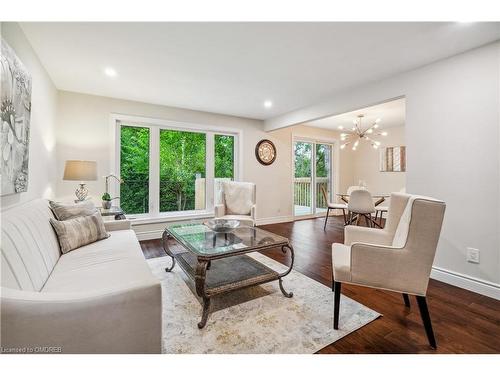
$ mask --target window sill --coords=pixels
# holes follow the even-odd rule
[[[210,218],[214,218],[214,212],[204,211],[187,211],[185,212],[171,213],[149,214],[125,215],[127,219],[131,222],[132,226],[137,225],[159,223],[181,221],[201,219]]]

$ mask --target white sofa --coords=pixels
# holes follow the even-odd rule
[[[46,350],[65,353],[161,353],[162,320],[161,315],[161,284],[152,274],[145,260],[135,234],[127,221],[106,222],[106,227],[111,235],[108,239],[102,240],[61,255],[57,239],[48,219],[53,216],[46,200],[39,199],[2,211],[1,260],[1,329],[0,344],[4,352],[36,352]]]

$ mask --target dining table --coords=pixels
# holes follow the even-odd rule
[[[376,199],[374,203],[375,207],[379,205],[385,201],[386,199],[390,197],[390,194],[372,194],[372,198]],[[349,198],[350,194],[344,193],[337,193],[336,195],[340,197],[341,200],[347,204],[349,203]],[[357,220],[358,215],[354,215],[351,219],[347,221],[346,225],[352,224],[353,222]],[[380,228],[382,227],[379,224],[374,221],[373,222],[374,224]]]

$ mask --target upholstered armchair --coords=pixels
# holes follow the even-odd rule
[[[220,204],[215,205],[215,218],[232,219],[238,220],[247,225],[254,226],[256,217],[256,187],[254,183],[244,182],[224,181],[221,185],[222,189],[221,200]]]
[[[426,300],[426,295],[429,278],[441,230],[445,209],[445,203],[432,198],[398,193],[393,193],[391,197],[388,220],[385,228],[381,229],[353,226],[345,226],[345,244],[333,243],[332,248],[333,277],[332,286],[334,293],[334,329],[338,329],[341,284],[346,283],[393,291],[402,293],[406,307],[410,307],[410,301],[408,295],[415,295],[429,342],[432,347],[437,348]]]

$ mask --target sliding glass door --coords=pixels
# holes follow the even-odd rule
[[[312,199],[313,193],[312,176],[313,144],[308,142],[296,141],[294,144],[294,216],[302,216],[311,215],[313,212]]]
[[[315,148],[315,185],[316,189],[315,210],[316,213],[325,213],[327,209],[327,205],[329,201],[332,201],[332,191],[331,187],[332,183],[332,145],[330,144],[316,143]]]
[[[295,140],[293,144],[294,154],[294,179],[293,183],[294,197],[294,217],[308,217],[319,216],[325,213],[328,201],[332,201],[333,194],[332,183],[332,170],[333,148],[332,144],[306,140]]]

